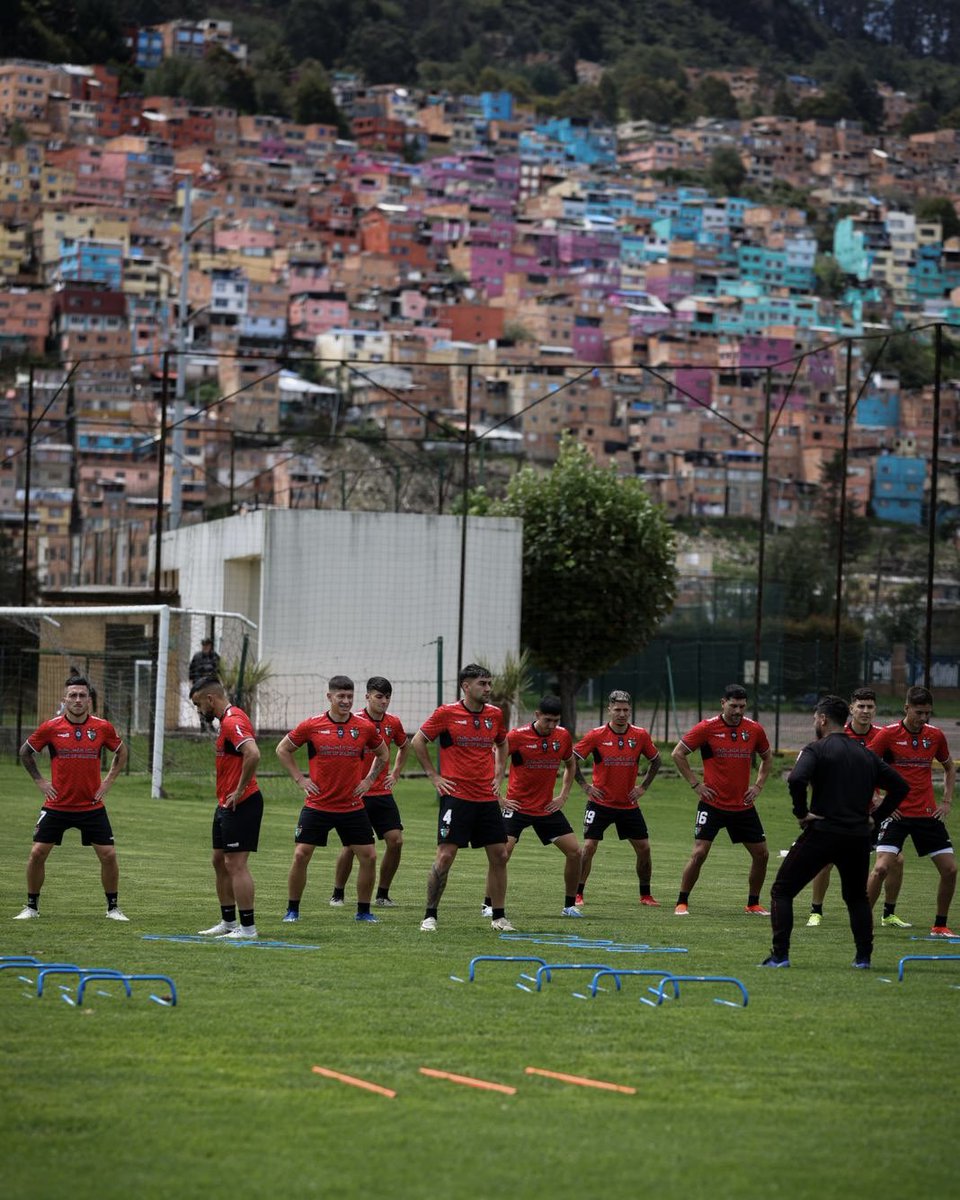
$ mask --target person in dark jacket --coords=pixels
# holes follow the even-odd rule
[[[802,832],[785,858],[771,890],[772,951],[762,967],[788,967],[794,897],[829,863],[836,865],[856,947],[854,968],[870,968],[873,942],[873,920],[867,892],[873,824],[890,816],[908,793],[908,784],[895,770],[843,731],[850,712],[845,700],[829,695],[819,702],[814,713],[815,740],[803,748],[787,780],[794,812]],[[887,794],[878,807],[871,813],[874,793],[878,788]],[[809,806],[807,802],[808,787],[812,792]]]
[[[210,679],[218,679],[220,668],[220,656],[214,649],[214,644],[212,638],[208,636],[202,639],[200,649],[190,659],[188,670],[191,691],[204,681]],[[212,721],[201,714],[200,719],[201,731],[211,731],[213,727]]]

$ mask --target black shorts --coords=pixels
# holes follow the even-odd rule
[[[694,836],[695,840],[713,841],[721,830],[726,829],[733,844],[765,842],[765,833],[755,807],[751,806],[738,810],[724,810],[700,800],[698,806]]]
[[[506,810],[502,814],[508,837],[519,840],[522,832],[531,826],[543,845],[551,844],[561,837],[574,832],[565,815],[560,811],[538,815],[532,815]]]
[[[115,842],[112,830],[104,805],[88,810],[70,810],[42,808],[35,827],[33,837],[33,843],[61,845],[64,832],[74,828],[80,831],[82,845],[111,845]]]
[[[506,843],[507,836],[504,819],[498,801],[494,799],[487,801],[470,801],[444,795],[441,799],[438,817],[438,845],[453,844],[461,848],[469,846],[479,848],[492,844]]]
[[[395,830],[404,830],[398,807],[392,794],[367,795],[363,799],[365,809],[376,835],[382,840],[387,832]]]
[[[295,833],[295,842],[299,844],[311,844],[317,846],[326,846],[329,832],[335,829],[343,846],[358,845],[369,845],[375,843],[374,831],[369,818],[364,808],[343,812],[333,812],[315,809],[305,805],[301,810]]]
[[[947,827],[942,820],[932,818],[903,818],[896,820],[889,818],[882,823],[876,835],[876,852],[902,853],[907,837],[911,838],[917,855],[921,857],[952,851],[952,845]]]
[[[588,800],[585,809],[583,831],[584,839],[599,841],[603,839],[605,830],[613,824],[616,828],[619,840],[643,840],[648,838],[648,831],[642,811],[637,807],[627,809],[610,807]]]
[[[257,852],[259,835],[263,812],[263,798],[260,792],[256,791],[232,810],[218,805],[214,813],[212,825],[212,847],[225,853],[244,852]]]

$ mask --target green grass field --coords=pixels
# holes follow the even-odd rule
[[[644,807],[651,830],[657,910],[638,907],[630,847],[606,840],[596,858],[583,921],[561,920],[562,856],[527,832],[511,863],[507,914],[519,929],[689,948],[688,955],[617,955],[501,940],[480,917],[484,855],[462,851],[452,873],[436,935],[419,933],[426,871],[433,854],[436,808],[425,781],[404,781],[398,790],[408,837],[393,895],[401,903],[374,927],[355,924],[352,906],[328,907],[335,849],[317,850],[298,926],[280,924],[299,796],[287,780],[264,779],[267,809],[259,854],[253,858],[260,936],[316,949],[145,941],[146,934],[191,934],[219,918],[208,857],[213,753],[208,777],[173,785],[170,799],[152,802],[145,778],[122,779],[108,800],[121,862],[121,903],[132,923],[106,922],[95,856],[73,836],[49,860],[40,922],[10,922],[24,901],[24,866],[40,795],[13,764],[0,768],[7,831],[0,845],[0,952],[172,975],[180,993],[176,1009],[153,1004],[143,983],[127,1001],[117,985],[91,985],[81,1009],[62,1002],[56,978],[40,1000],[14,969],[0,972],[0,1039],[4,1072],[0,1178],[5,1198],[211,1196],[552,1197],[626,1196],[643,1191],[694,1198],[926,1196],[953,1192],[956,1170],[949,1115],[958,1103],[956,1025],[960,1009],[960,963],[916,964],[896,982],[900,955],[951,950],[923,940],[933,916],[935,871],[909,856],[899,912],[917,926],[911,931],[878,930],[873,972],[852,971],[853,946],[836,883],[820,930],[804,929],[808,895],[801,896],[790,971],[757,970],[770,945],[768,921],[744,915],[747,855],[720,839],[693,894],[689,919],[674,918],[673,903],[692,837],[692,794],[677,781],[660,777]],[[451,982],[480,953],[540,953],[555,961],[591,961],[737,976],[750,991],[746,1009],[713,1003],[734,993],[712,984],[692,984],[658,1009],[640,1004],[641,981],[580,1001],[588,976],[562,972],[537,995],[516,988],[521,965],[481,965],[474,985]],[[761,798],[773,870],[794,834],[785,787],[778,779]],[[528,1065],[636,1086],[634,1096],[597,1091],[524,1075]],[[513,1097],[420,1076],[422,1065],[516,1086]],[[316,1076],[314,1063],[373,1081],[397,1091],[393,1100]]]

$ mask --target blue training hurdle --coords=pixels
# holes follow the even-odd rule
[[[675,978],[671,972],[654,969],[621,969],[605,967],[596,972],[590,984],[590,990],[591,996],[596,997],[599,986],[599,980],[606,976],[614,976],[617,983],[617,990],[620,990],[619,978],[623,976],[659,976],[669,981]],[[679,988],[675,985],[674,991],[675,998],[679,998]]]
[[[960,955],[908,955],[901,958],[898,965],[898,981],[903,981],[904,977],[905,963],[912,961],[960,961]]]
[[[537,956],[523,956],[479,955],[471,959],[469,964],[468,981],[473,983],[476,972],[476,964],[483,962],[536,962],[542,967],[546,965],[546,960]]]
[[[674,990],[674,998],[679,1000],[679,982],[718,982],[731,984],[738,988],[743,999],[743,1008],[748,1005],[748,993],[742,982],[734,977],[715,975],[702,976],[690,975],[671,975],[662,980],[655,993],[658,1005],[662,1004],[664,999],[664,987],[669,984],[673,984]]]

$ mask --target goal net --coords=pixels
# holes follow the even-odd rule
[[[4,749],[14,752],[38,725],[58,713],[66,677],[76,672],[88,678],[95,696],[94,713],[112,722],[129,748],[128,773],[150,772],[152,795],[162,796],[165,780],[175,776],[210,775],[210,732],[203,729],[188,695],[193,681],[210,673],[210,661],[232,697],[249,708],[256,721],[257,628],[249,619],[237,613],[175,609],[164,606],[66,606],[37,608],[0,608],[0,735]],[[195,660],[205,638],[211,639],[214,659]]]

